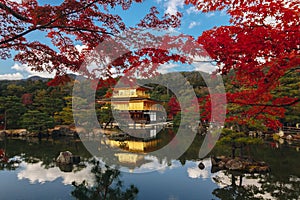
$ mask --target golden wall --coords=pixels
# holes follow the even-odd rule
[[[139,100],[141,101],[127,102],[112,102],[112,105],[114,109],[119,110],[161,110],[156,107],[158,106],[152,106],[156,103],[154,102],[147,101]]]
[[[147,93],[143,90],[135,89],[119,89],[115,91],[114,90],[113,96],[116,97],[138,97],[149,98],[150,96],[149,94],[145,94]]]

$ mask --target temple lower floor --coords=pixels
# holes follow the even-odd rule
[[[136,110],[133,110],[129,111],[117,111],[120,117],[126,121],[127,116],[128,118],[128,112],[132,121],[133,120],[135,123],[148,124],[151,122],[162,122],[166,120],[165,115],[164,117],[163,112],[159,111],[155,111],[143,110],[144,111]]]

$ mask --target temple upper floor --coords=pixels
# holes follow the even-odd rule
[[[150,98],[150,96],[147,92],[146,94],[146,90],[142,88],[120,88],[116,89],[115,87],[113,94],[113,98],[130,97],[135,97],[146,98]]]

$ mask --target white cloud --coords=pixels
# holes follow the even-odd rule
[[[197,167],[192,167],[194,168],[189,168],[187,169],[188,175],[189,177],[194,179],[196,178],[200,178],[207,179],[209,177],[209,173],[208,170],[201,170]]]
[[[193,59],[193,63],[192,63],[195,68],[194,70],[197,71],[208,73],[214,72],[214,71],[218,69],[218,67],[217,66],[212,64],[212,60],[209,56],[205,57],[201,57],[197,56],[199,57],[194,57]]]
[[[88,47],[85,45],[75,45],[75,48],[81,53],[82,50]]]
[[[198,165],[200,162],[197,163],[197,166],[193,167],[189,167],[187,170],[188,174],[189,177],[194,179],[199,178],[206,179],[210,177],[211,175],[210,171],[209,171],[211,167],[211,161],[209,158],[202,161],[203,165],[204,163],[205,168],[203,170],[199,169]]]
[[[183,8],[184,4],[184,1],[182,0],[170,0],[166,1],[164,5],[166,8],[166,9],[165,13],[172,14],[173,14],[173,15],[177,13],[178,9],[179,8]]]
[[[193,21],[189,24],[188,28],[191,29],[195,27],[196,26],[198,26],[202,23],[199,22]]]
[[[201,11],[197,10],[195,6],[193,6],[191,7],[186,10],[187,14],[190,14],[195,13],[195,14],[200,12]]]
[[[23,0],[8,0],[11,2],[15,2],[20,4],[20,2],[21,4]]]
[[[91,172],[92,165],[89,165],[85,168],[79,171],[70,173],[66,172],[63,172],[57,167],[46,169],[42,166],[42,162],[38,162],[38,163],[31,164],[27,163],[27,164],[23,163],[21,164],[24,169],[19,172],[17,176],[19,180],[26,179],[28,179],[30,183],[40,183],[51,182],[59,178],[62,178],[62,182],[64,185],[68,185],[75,181],[80,184],[83,180],[87,180],[91,186],[94,182],[94,178],[92,173]]]
[[[221,16],[226,16],[227,15],[226,10],[221,10],[220,15]]]
[[[267,16],[264,20],[264,24],[267,24],[272,26],[275,27],[283,21],[279,20],[276,20],[276,17],[274,16]]]
[[[22,74],[18,72],[19,73],[5,74],[0,74],[0,80],[19,80],[24,78],[24,76]]]
[[[205,16],[208,18],[215,16],[215,13],[211,12],[210,13],[206,13]]]
[[[211,73],[217,70],[218,68],[217,66],[213,65],[210,63],[206,62],[202,63],[201,62],[199,63],[193,63],[194,67],[195,65],[195,70],[198,71],[204,72],[207,73]]]
[[[160,73],[164,74],[169,72],[174,68],[178,67],[179,66],[178,64],[170,63],[165,63],[167,64],[160,65],[157,71]]]
[[[32,72],[31,67],[27,66],[29,65],[22,65],[24,64],[21,65],[16,63],[10,68],[16,70],[17,72],[22,73],[25,78],[34,76],[38,76],[46,78],[53,78],[55,76],[55,72],[50,73],[46,71],[38,72],[40,71],[33,71]]]

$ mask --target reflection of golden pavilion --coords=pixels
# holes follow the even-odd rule
[[[144,160],[144,156],[142,155],[135,154],[129,153],[116,153],[115,155],[118,159],[119,162],[123,163],[138,164],[140,162]]]
[[[152,88],[145,86],[140,86],[137,85],[129,87],[122,87],[114,88],[113,95],[110,101],[106,100],[107,103],[111,102],[112,108],[119,112],[120,116],[124,115],[124,120],[129,112],[131,119],[136,123],[140,123],[145,124],[150,122],[157,122],[162,121],[162,117],[161,113],[163,110],[162,106],[155,100],[151,99],[149,94],[147,92]]]
[[[120,141],[112,140],[108,140],[104,143],[112,147],[117,148],[121,148],[128,151],[133,152],[149,152],[156,149],[160,141],[159,139],[152,139],[154,140],[142,141],[128,140]]]

